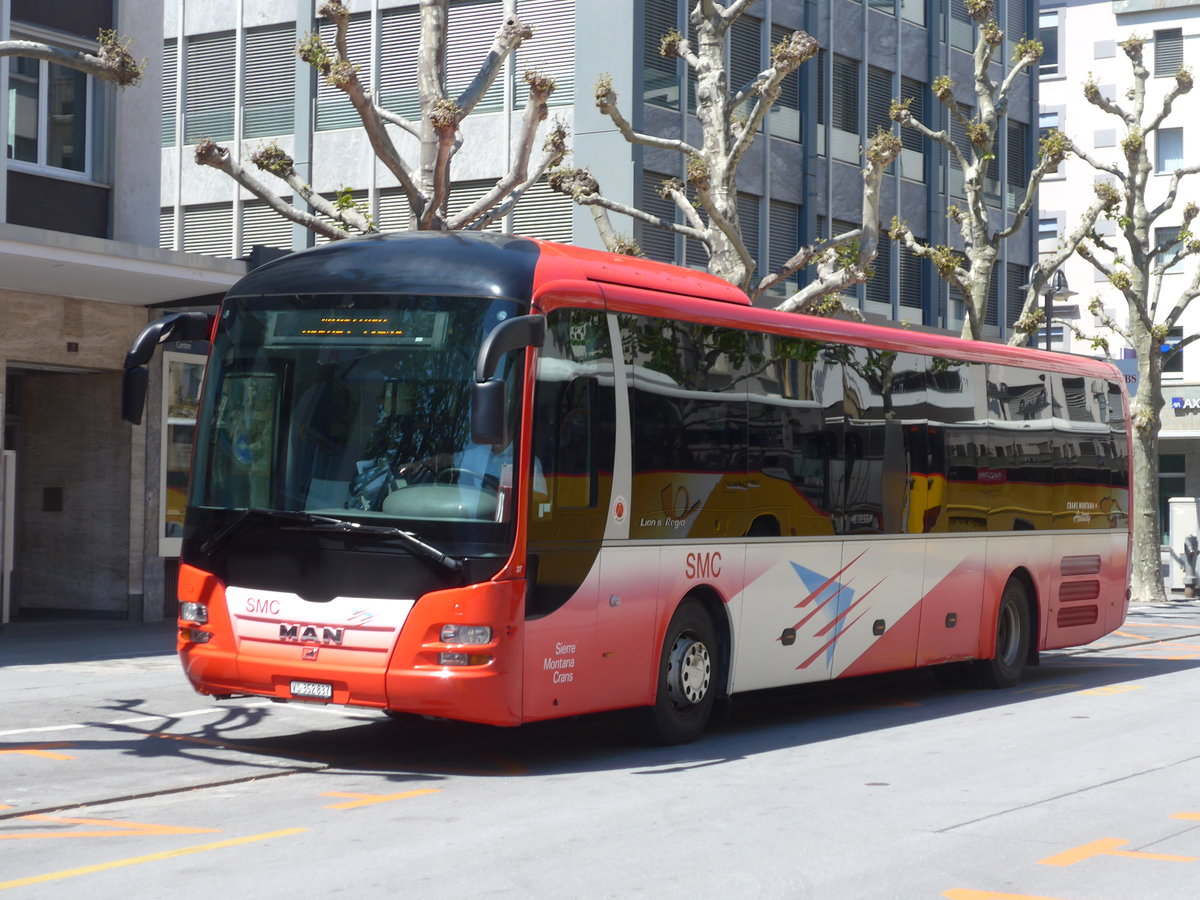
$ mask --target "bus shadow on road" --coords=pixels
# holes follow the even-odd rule
[[[66,752],[80,756],[89,750],[120,754],[146,763],[169,762],[175,778],[186,778],[189,788],[306,773],[321,777],[354,774],[389,784],[427,785],[455,777],[512,777],[628,770],[637,775],[660,775],[723,764],[781,750],[795,749],[1004,708],[1016,726],[1023,711],[1044,715],[1046,703],[1062,697],[1120,694],[1145,688],[1148,680],[1197,670],[1200,659],[1150,658],[1144,646],[1123,653],[1045,654],[1041,666],[1028,670],[1021,684],[1006,690],[948,690],[927,671],[917,670],[737,695],[730,713],[693,744],[668,747],[646,746],[626,726],[626,714],[618,712],[538,723],[510,729],[410,717],[395,721],[373,711],[315,707],[304,704],[214,706],[212,718],[174,718],[156,713],[145,701],[136,699],[100,701],[96,708],[123,714],[114,721],[89,723],[105,735],[73,744]],[[171,792],[176,788],[156,789],[148,783],[147,794]]]

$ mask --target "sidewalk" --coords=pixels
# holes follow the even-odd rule
[[[104,621],[90,622],[56,622],[50,621],[9,623],[0,627],[0,670],[8,666],[135,658],[174,654],[176,625],[173,620],[165,623],[137,624]]]

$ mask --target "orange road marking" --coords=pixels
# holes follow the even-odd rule
[[[338,792],[324,792],[321,796],[331,797],[354,798],[350,802],[327,805],[325,809],[351,809],[390,801],[437,793],[442,789],[418,789],[395,794],[380,795],[376,794]]]
[[[27,886],[156,861],[180,857],[197,853],[237,846],[259,841],[306,832],[308,828],[291,828],[276,831],[162,852],[30,877],[0,882],[0,890]]]
[[[0,833],[0,840],[33,839],[49,839],[186,834],[215,833],[221,829],[175,826],[90,818],[64,818],[41,815],[31,815],[20,817],[25,820],[70,825],[84,825],[99,826],[101,830],[38,832]]]
[[[1082,684],[1074,683],[1060,683],[1041,685],[1017,689],[1013,693],[1048,694],[1076,690],[1082,686]]]
[[[1101,839],[1039,861],[1040,864],[1066,867],[1102,855],[1175,862],[1193,862],[1200,858],[1194,857],[1147,853],[1146,852],[1119,850],[1130,842],[1119,839]]]
[[[943,896],[952,900],[1057,900],[1059,899],[1038,895],[1031,895],[1004,893],[993,891],[966,890],[962,889],[953,889],[945,892]]]
[[[1111,634],[1118,636],[1127,638],[1140,639],[1145,639],[1147,636],[1127,632],[1119,631],[1115,631]]]
[[[20,754],[55,760],[71,760],[76,757],[70,755],[51,752],[56,749],[60,749],[75,746],[70,743],[47,743],[0,750],[0,755],[9,754]]]
[[[1136,627],[1150,627],[1171,628],[1196,630],[1196,625],[1188,625],[1165,623],[1139,623]]]
[[[1083,695],[1095,696],[1116,695],[1141,690],[1143,686],[1125,684],[1127,685],[1111,685],[1079,692]]]
[[[1195,820],[1200,821],[1200,813],[1192,812],[1182,813],[1174,814],[1171,818],[1186,820]]]

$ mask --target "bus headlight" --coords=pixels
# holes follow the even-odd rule
[[[477,645],[490,643],[492,639],[492,629],[488,626],[447,624],[442,626],[440,633],[440,639],[442,643],[452,644]]]
[[[463,652],[442,652],[438,654],[438,665],[449,666],[475,666],[486,665],[492,661],[492,656],[484,654],[470,654]]]
[[[198,624],[207,624],[208,620],[207,605],[202,603],[194,602],[182,602],[179,607],[179,618],[185,621],[194,622]]]

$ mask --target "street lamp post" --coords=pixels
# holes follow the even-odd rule
[[[1045,333],[1044,349],[1048,351],[1052,349],[1052,340],[1051,321],[1055,301],[1064,301],[1077,293],[1069,289],[1066,277],[1060,268],[1047,283],[1044,289]]]

